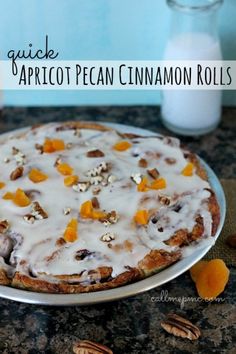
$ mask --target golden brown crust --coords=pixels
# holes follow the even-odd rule
[[[3,285],[10,285],[11,283],[11,279],[9,279],[5,270],[4,269],[0,269],[0,284]]]
[[[145,256],[138,264],[139,268],[143,275],[144,276],[148,276],[152,274],[156,273],[161,270],[172,264],[181,258],[181,253],[180,251],[168,252],[164,250],[151,250],[150,253]]]
[[[91,284],[82,283],[76,284],[62,283],[64,282],[56,283],[48,282],[48,281],[36,278],[31,277],[27,275],[16,272],[13,278],[11,285],[18,288],[30,290],[38,292],[53,293],[84,293],[103,290],[111,289],[140,279],[140,274],[139,270],[135,268],[132,268],[119,275],[115,278],[108,281]]]
[[[206,189],[211,193],[211,195],[208,200],[208,206],[210,213],[211,211],[212,219],[212,236],[215,236],[217,230],[220,222],[220,208],[215,194],[213,190],[209,189]]]
[[[57,131],[64,130],[70,130],[83,129],[87,129],[103,131],[108,131],[113,130],[113,129],[98,123],[82,121],[67,121],[69,122],[62,123],[58,126]]]

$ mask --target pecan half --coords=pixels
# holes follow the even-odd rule
[[[12,181],[17,179],[21,177],[23,174],[24,170],[23,166],[20,166],[18,167],[14,170],[11,172],[10,176],[10,180],[12,180]]]
[[[101,150],[97,149],[89,151],[88,151],[86,155],[88,157],[93,158],[100,157],[104,157],[105,155]]]
[[[4,233],[9,229],[9,225],[10,226],[8,221],[7,220],[3,220],[1,221],[0,222],[0,233]]]
[[[150,176],[154,179],[157,179],[160,175],[159,171],[155,168],[148,170],[147,171],[147,172],[149,175]]]
[[[113,354],[113,352],[108,347],[101,344],[97,343],[87,340],[83,340],[78,342],[73,345],[73,352],[76,354]]]
[[[169,333],[179,337],[186,338],[190,340],[194,340],[198,339],[201,334],[201,333],[198,327],[194,325],[188,320],[182,317],[175,314],[168,314],[165,320],[161,322],[161,327]]]

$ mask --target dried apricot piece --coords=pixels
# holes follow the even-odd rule
[[[28,206],[31,202],[30,200],[22,189],[18,188],[15,193],[12,200],[14,204],[15,204],[20,207],[24,207]]]
[[[98,210],[94,210],[91,200],[88,200],[81,205],[80,210],[80,214],[82,218],[89,218],[99,220],[99,219],[103,219],[107,217],[107,215],[105,212]]]
[[[113,144],[113,149],[119,151],[125,151],[129,149],[130,147],[131,149],[132,144],[130,142],[126,141],[121,141],[117,142],[114,146]]]
[[[200,260],[202,261],[197,262],[195,265],[190,268],[190,274],[193,281],[196,282],[197,280],[197,278],[200,273],[203,269],[208,263],[208,261]]]
[[[63,238],[64,236],[65,241],[69,242],[73,242],[77,240],[78,239],[78,235],[77,231],[78,227],[78,223],[77,219],[73,218],[69,221],[69,222],[64,232]]]
[[[10,192],[6,192],[3,196],[2,198],[5,200],[12,200],[14,197],[14,193]]]
[[[187,176],[192,176],[193,174],[194,165],[190,162],[183,168],[183,170],[181,172],[182,175]]]
[[[47,153],[51,153],[55,151],[53,147],[52,143],[50,139],[46,138],[43,145],[43,152]]]
[[[6,184],[4,182],[0,182],[0,189],[4,188]]]
[[[41,171],[37,169],[33,168],[30,172],[28,176],[31,181],[35,183],[39,183],[48,179],[48,176]]]
[[[53,139],[52,142],[52,144],[54,151],[58,151],[65,150],[65,144],[63,140],[59,139]]]
[[[87,200],[89,201],[86,201],[81,205],[80,210],[80,214],[82,218],[91,218],[93,213],[93,208],[91,200]]]
[[[56,151],[60,151],[65,149],[65,144],[63,140],[59,139],[52,139],[46,138],[43,145],[43,152],[48,153],[52,153]]]
[[[107,215],[105,212],[97,210],[93,210],[92,212],[92,216],[90,216],[94,219],[98,219],[97,220],[101,219],[105,219]]]
[[[61,163],[57,165],[57,168],[58,172],[65,176],[70,175],[73,173],[73,169],[69,164],[65,163]]]
[[[159,178],[157,179],[156,179],[151,183],[150,188],[155,190],[162,189],[166,188],[166,180],[163,178]]]
[[[222,259],[215,259],[208,262],[208,263],[202,270],[199,274],[197,278],[196,285],[197,290],[200,297],[206,300],[212,300],[216,298],[220,294],[223,292],[228,281],[229,277],[229,270]]]
[[[70,187],[77,183],[78,181],[78,176],[74,175],[70,176],[68,176],[64,178],[64,185],[68,187]]]
[[[141,181],[137,186],[137,190],[140,192],[144,192],[148,191],[148,181],[147,177],[143,177]]]
[[[148,211],[146,210],[138,210],[135,215],[134,218],[134,220],[137,224],[142,225],[146,225],[148,222],[149,217],[148,215]]]

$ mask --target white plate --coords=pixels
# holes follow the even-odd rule
[[[34,304],[39,304],[59,306],[62,305],[66,306],[71,305],[85,305],[112,301],[131,296],[144,292],[164,284],[170,281],[186,271],[206,254],[213,245],[211,244],[198,249],[188,257],[184,258],[157,274],[131,284],[119,287],[114,289],[81,294],[55,294],[39,293],[27,291],[5,286],[0,286],[0,297],[22,302]],[[220,223],[216,234],[214,240],[218,239],[224,223],[226,210],[226,205],[224,192],[220,183],[217,177],[211,168],[200,158],[201,163],[205,168],[208,174],[210,183],[217,197],[218,202],[220,206]],[[150,131],[139,128],[119,124],[107,123],[102,123],[112,127],[122,132],[126,132],[148,136],[157,134]],[[10,135],[17,133],[23,132],[27,129],[25,128],[1,135],[0,141]]]

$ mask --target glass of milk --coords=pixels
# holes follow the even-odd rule
[[[164,60],[222,60],[222,56],[219,37],[217,30],[217,10],[224,0],[166,0],[171,10],[171,29],[164,55]],[[169,129],[177,133],[184,135],[198,135],[205,134],[215,129],[220,121],[221,113],[221,102],[222,92],[219,90],[185,90],[178,89],[174,90],[163,90],[161,110],[163,123]]]

